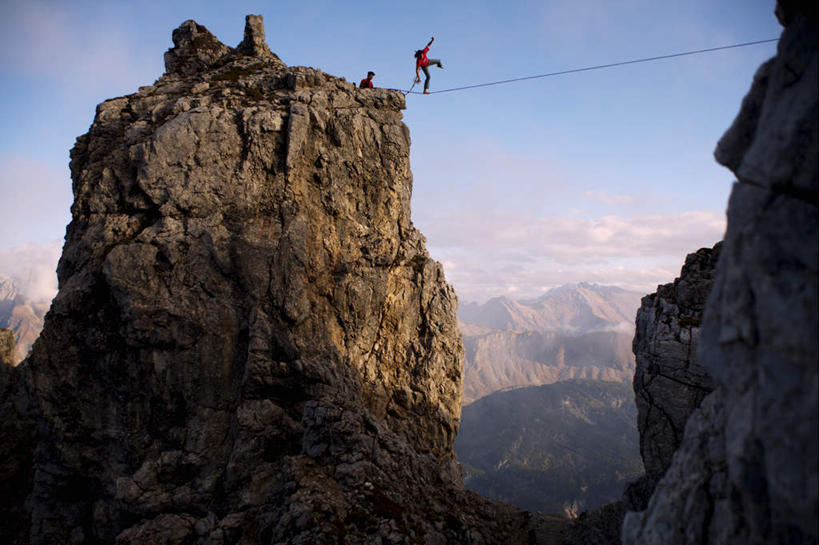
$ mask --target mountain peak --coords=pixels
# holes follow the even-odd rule
[[[528,301],[516,301],[505,296],[495,297],[482,304],[465,304],[459,310],[459,317],[463,322],[503,330],[507,329],[523,331],[556,331],[581,333],[599,330],[633,328],[634,319],[642,294],[615,287],[583,282],[578,282],[553,288],[537,299]]]
[[[166,52],[164,57],[166,73],[181,76],[188,76],[205,72],[226,63],[231,55],[239,54],[277,65],[281,68],[286,67],[277,56],[271,52],[265,41],[265,30],[262,15],[247,15],[243,41],[234,49],[223,44],[204,26],[190,19],[184,22],[171,34],[174,46]]]
[[[18,299],[21,295],[21,293],[12,279],[2,275],[0,275],[0,301],[13,301]]]

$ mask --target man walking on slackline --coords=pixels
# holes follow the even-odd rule
[[[419,84],[420,80],[419,69],[422,69],[426,77],[424,84],[424,94],[429,94],[429,87],[430,75],[428,69],[428,65],[436,65],[442,69],[444,68],[440,59],[428,59],[427,54],[431,45],[434,41],[434,35],[423,50],[418,50],[415,52],[416,64],[416,75],[415,82]]]

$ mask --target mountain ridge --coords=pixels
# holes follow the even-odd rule
[[[475,491],[529,510],[576,515],[580,510],[594,508],[619,497],[626,480],[636,478],[642,471],[635,420],[636,412],[630,387],[625,383],[588,380],[571,380],[492,393],[464,408],[461,433],[456,441],[456,450],[465,469],[465,485]]]
[[[26,356],[42,330],[44,317],[51,303],[35,302],[30,299],[19,289],[14,281],[7,277],[0,275],[0,328],[10,329],[14,332],[15,344],[13,359],[14,366],[19,364]]]
[[[633,327],[634,319],[642,294],[616,287],[581,282],[553,288],[539,298],[518,301],[505,296],[494,297],[483,303],[464,303],[459,308],[459,319],[465,322],[500,330],[536,331],[587,332],[591,330]]]
[[[538,299],[520,302],[504,297],[493,298],[482,305],[459,306],[458,316],[465,349],[463,404],[468,404],[495,391],[548,384],[569,379],[580,378],[631,382],[634,368],[634,358],[631,347],[636,312],[643,295],[616,287],[577,283],[554,288]]]

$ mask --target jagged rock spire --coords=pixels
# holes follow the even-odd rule
[[[192,20],[187,20],[172,32],[174,47],[168,50],[164,56],[165,65],[167,73],[175,73],[181,75],[191,75],[207,69],[217,60],[230,52],[231,48],[223,44],[205,27]]]
[[[258,56],[267,56],[272,54],[265,41],[265,32],[263,19],[263,15],[256,15],[250,14],[246,16],[246,22],[243,41],[237,46],[237,50],[245,55]]]
[[[183,22],[172,34],[174,46],[166,52],[164,57],[167,74],[186,76],[203,73],[217,66],[222,66],[241,56],[249,56],[271,61],[284,67],[280,60],[269,48],[265,42],[265,32],[262,15],[247,15],[243,41],[235,48],[224,45],[204,26],[190,20]]]

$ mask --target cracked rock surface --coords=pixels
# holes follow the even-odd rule
[[[463,350],[455,319],[456,297],[410,220],[409,132],[401,120],[402,94],[387,90],[359,90],[352,84],[310,68],[288,67],[266,47],[261,17],[249,16],[243,42],[235,49],[222,44],[202,26],[188,20],[173,32],[174,47],[165,55],[166,74],[137,93],[103,102],[88,133],[79,137],[70,157],[75,201],[58,272],[60,289],[29,359],[19,368],[2,369],[3,407],[13,407],[0,428],[5,444],[20,435],[20,452],[8,453],[0,477],[15,486],[14,501],[1,503],[4,537],[10,543],[134,544],[551,543],[559,538],[562,521],[519,511],[464,491],[452,446],[459,425]]]
[[[690,416],[678,449],[645,510],[626,514],[621,535],[625,545],[740,544],[816,544],[819,540],[819,352],[816,335],[819,330],[819,132],[819,11],[813,2],[780,1],[776,12],[785,27],[774,58],[762,65],[734,123],[716,147],[716,159],[733,170],[737,178],[729,201],[727,229],[712,290],[705,309],[700,335],[700,362],[714,381],[715,389]]]
[[[717,243],[713,249],[704,248],[687,256],[679,278],[672,283],[659,286],[657,292],[644,297],[637,315],[633,346],[636,362],[633,384],[638,412],[638,427],[641,451],[647,478],[652,488],[669,467],[673,455],[681,442],[686,421],[705,396],[713,390],[713,381],[699,361],[698,348],[703,309],[712,286],[714,270],[722,243]]]

